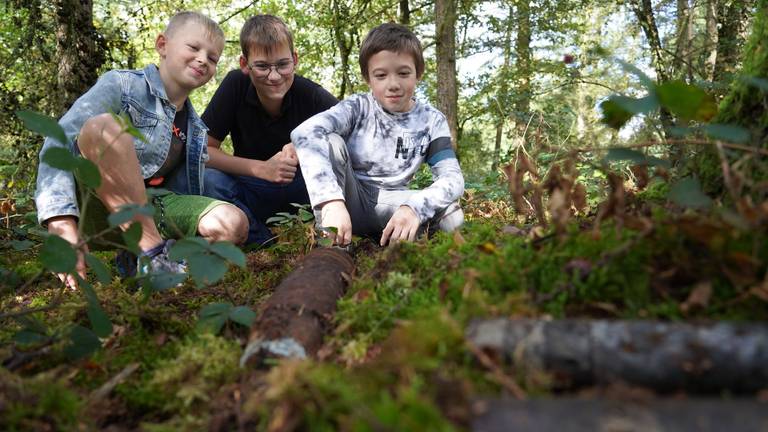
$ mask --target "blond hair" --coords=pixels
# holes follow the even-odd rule
[[[192,23],[200,25],[205,31],[209,39],[223,43],[225,40],[225,36],[223,31],[216,21],[201,13],[194,11],[183,11],[175,14],[169,21],[163,33],[167,38],[171,38],[178,30],[188,23]]]

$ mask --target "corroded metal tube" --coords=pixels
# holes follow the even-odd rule
[[[322,344],[323,337],[330,329],[332,316],[336,309],[336,302],[345,292],[348,278],[354,272],[354,263],[351,256],[346,251],[336,248],[322,248],[311,251],[298,265],[276,288],[274,293],[262,306],[259,314],[253,325],[249,341],[240,362],[241,366],[246,364],[259,363],[265,358],[284,357],[303,358],[314,355]]]

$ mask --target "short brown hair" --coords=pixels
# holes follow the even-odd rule
[[[294,51],[294,47],[292,34],[284,22],[276,16],[265,14],[253,16],[247,20],[242,29],[240,35],[240,43],[243,56],[247,58],[250,50],[257,49],[264,51],[267,55],[271,54],[273,49],[283,43],[287,43],[292,55]]]
[[[382,51],[391,51],[397,53],[405,53],[413,56],[416,69],[416,75],[420,78],[424,71],[425,66],[420,42],[416,35],[409,29],[402,25],[394,23],[385,23],[374,28],[370,31],[361,45],[359,59],[360,69],[364,79],[368,80],[368,63],[371,57]]]
[[[204,28],[209,38],[218,42],[224,43],[225,39],[224,33],[216,21],[201,13],[194,11],[182,11],[171,17],[163,33],[166,38],[171,38],[174,34],[177,31],[186,24],[191,22],[197,24],[198,24]]]

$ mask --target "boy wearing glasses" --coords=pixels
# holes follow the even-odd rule
[[[224,45],[224,34],[216,22],[198,12],[181,12],[172,17],[163,33],[157,36],[155,47],[160,57],[159,66],[151,64],[141,70],[112,70],[101,76],[97,83],[78,99],[59,122],[66,134],[67,142],[46,138],[40,155],[55,147],[65,148],[75,154],[81,154],[98,166],[102,180],[95,199],[90,201],[84,226],[87,231],[99,232],[106,227],[106,215],[128,204],[145,205],[148,201],[146,188],[159,187],[176,192],[156,196],[152,203],[156,206],[155,218],[138,213],[133,219],[141,224],[142,232],[138,245],[144,251],[139,258],[122,254],[118,266],[124,276],[132,276],[138,268],[139,274],[162,272],[180,273],[186,270],[183,264],[169,260],[168,251],[171,241],[164,238],[197,233],[212,241],[225,240],[240,244],[246,238],[247,220],[245,214],[233,205],[202,196],[204,165],[207,158],[206,129],[188,99],[189,94],[209,81],[213,76]],[[35,197],[39,220],[52,234],[56,234],[87,252],[87,246],[82,245],[78,229],[79,210],[76,183],[72,173],[51,166],[40,160]],[[133,138],[111,113],[127,116],[144,138]],[[85,278],[85,260],[80,252],[76,268],[79,276]],[[76,280],[70,275],[59,275],[68,286],[76,287]]]
[[[429,225],[450,232],[463,224],[463,212],[457,203],[464,189],[463,176],[451,144],[451,135],[444,115],[429,104],[414,98],[415,89],[424,72],[424,61],[419,40],[407,27],[389,22],[372,29],[361,45],[359,59],[362,74],[370,89],[370,93],[353,95],[327,111],[314,116],[295,129],[291,135],[297,151],[318,225],[336,228],[334,243],[344,246],[351,241],[352,234],[379,237],[381,245],[403,240],[412,240]],[[424,161],[431,167],[434,183],[422,190],[409,190],[407,185]]]
[[[209,129],[208,142],[210,157],[206,170],[205,195],[234,203],[247,214],[249,221],[249,232],[247,244],[265,244],[270,240],[271,234],[264,222],[279,211],[295,211],[291,203],[305,204],[309,202],[303,177],[298,169],[298,161],[294,147],[290,140],[290,132],[306,119],[335,105],[338,100],[319,85],[294,73],[298,60],[291,33],[283,21],[273,15],[255,15],[243,25],[240,36],[241,51],[240,69],[229,72],[215,93],[202,117]],[[231,135],[234,153],[230,155],[221,150],[221,143],[227,135]]]

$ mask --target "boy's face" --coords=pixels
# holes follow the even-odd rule
[[[368,75],[365,79],[371,89],[373,95],[382,107],[391,112],[406,112],[413,108],[414,103],[413,98],[416,86],[420,77],[417,77],[415,62],[412,55],[405,53],[398,53],[391,51],[385,50],[372,55],[368,61]]]
[[[189,92],[207,83],[215,74],[217,64],[222,53],[224,41],[209,37],[208,33],[202,25],[192,22],[188,22],[167,37],[163,34],[159,35],[156,41],[156,48],[161,58],[160,67],[161,75],[167,87],[175,84],[179,89]]]
[[[281,103],[286,94],[293,84],[296,64],[299,62],[296,53],[291,51],[287,43],[283,43],[273,48],[270,55],[260,49],[252,48],[247,58],[241,56],[240,63],[242,72],[248,75],[262,103]]]

